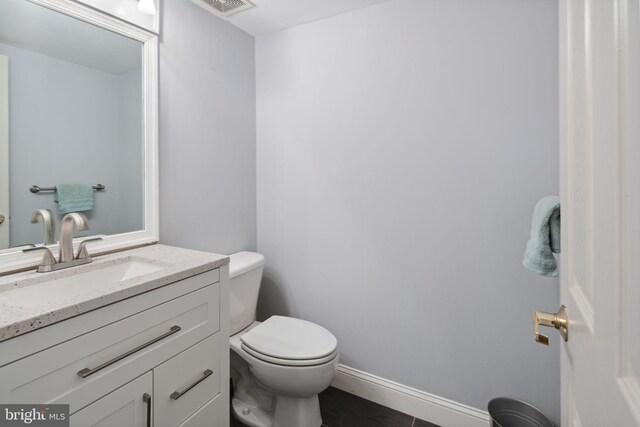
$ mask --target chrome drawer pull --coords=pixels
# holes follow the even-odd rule
[[[203,376],[197,380],[189,386],[182,391],[177,391],[173,392],[170,396],[171,399],[176,400],[177,400],[186,393],[197,385],[208,377],[213,373],[213,371],[209,369],[208,369],[203,372]]]
[[[100,365],[92,369],[86,368],[81,370],[77,373],[80,377],[85,378],[137,352],[145,348],[150,346],[163,339],[180,331],[181,327],[176,325],[171,327],[170,331],[163,334],[133,349],[123,354]]]
[[[143,400],[146,404],[147,408],[146,419],[147,420],[146,425],[147,427],[151,427],[152,401],[151,403],[152,397],[148,393],[144,393],[143,396]]]

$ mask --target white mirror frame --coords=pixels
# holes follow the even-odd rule
[[[157,242],[159,238],[158,170],[158,36],[148,31],[72,0],[25,0],[42,6],[141,42],[143,46],[143,59],[144,116],[144,230],[106,236],[103,241],[90,244],[90,254],[98,254]],[[0,254],[0,274],[24,269],[38,265],[42,257],[42,253],[25,253],[17,251]],[[57,254],[58,244],[48,246]],[[81,239],[73,245],[77,247]]]

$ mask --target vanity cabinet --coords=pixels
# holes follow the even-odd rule
[[[228,318],[227,309],[220,301],[227,301],[228,266],[223,266],[37,330],[0,343],[0,403],[70,404],[71,426],[155,426],[162,427],[195,426],[225,427],[229,425],[229,361]]]

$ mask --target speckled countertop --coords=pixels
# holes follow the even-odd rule
[[[183,249],[158,244],[96,257],[92,263],[48,273],[25,272],[0,277],[0,342],[17,336],[137,295],[204,272],[218,268],[229,263],[228,256]],[[109,279],[101,286],[83,286],[82,278],[66,288],[74,291],[56,292],[54,283],[42,284],[53,280],[66,279],[90,273],[94,279],[97,271],[122,264],[129,263],[134,261],[144,274],[126,273],[134,277],[121,280]]]

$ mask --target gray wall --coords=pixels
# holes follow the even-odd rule
[[[244,249],[256,249],[255,78],[254,38],[211,14],[189,1],[163,1],[160,52],[160,209],[161,241],[166,244],[221,253],[230,253]]]
[[[127,165],[138,168],[141,161],[142,133],[133,126],[120,126],[122,106],[127,103],[127,109],[140,120],[142,99],[131,99],[133,90],[140,92],[140,69],[121,75],[109,73],[0,43],[0,53],[9,57],[10,216],[10,238],[12,246],[42,242],[43,228],[42,224],[30,224],[29,220],[33,211],[39,208],[49,208],[59,218],[53,192],[33,194],[27,190],[31,185],[48,186],[64,183],[104,184],[107,190],[95,194],[93,211],[86,212],[92,230],[78,234],[113,234],[140,228],[142,221],[141,203],[130,202],[121,207],[120,191],[121,183],[130,198],[141,198],[141,176],[122,173]],[[124,215],[128,217],[123,225],[118,220]],[[124,144],[132,144],[131,148],[121,149]],[[137,119],[134,115],[125,119]]]
[[[531,310],[553,310],[558,307],[558,281],[533,275],[521,266],[533,206],[541,196],[558,193],[558,41],[557,1],[551,0],[397,0],[256,39],[257,92],[258,248],[267,261],[260,302],[260,318],[278,312],[315,321],[332,331],[339,340],[342,363],[397,382],[483,409],[490,398],[503,395],[528,400],[559,421],[559,357],[556,333],[549,348],[533,342]]]

